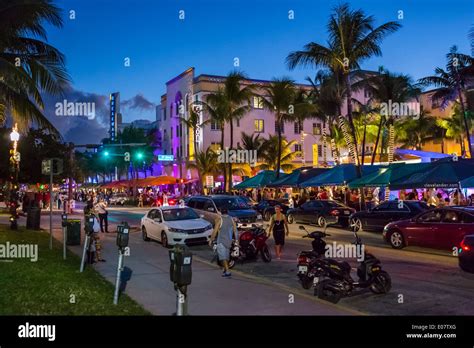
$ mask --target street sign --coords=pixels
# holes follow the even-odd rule
[[[174,155],[158,155],[158,161],[174,161]]]
[[[52,159],[47,159],[42,161],[42,174],[45,175],[50,175],[52,169],[52,175],[58,175],[62,173],[63,171],[63,159],[54,158]]]

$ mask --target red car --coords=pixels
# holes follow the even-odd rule
[[[447,207],[443,208],[433,209],[419,214],[413,218],[390,223],[385,226],[383,233],[384,240],[396,249],[401,249],[404,247],[413,245],[438,249],[453,250],[460,247],[461,242],[465,235],[474,234],[474,207]]]

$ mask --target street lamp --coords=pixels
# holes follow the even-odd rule
[[[11,157],[10,158],[12,177],[11,175],[10,197],[9,201],[10,205],[10,229],[15,230],[18,228],[17,223],[18,191],[18,174],[19,170],[20,154],[17,150],[17,147],[20,136],[18,132],[18,128],[16,122],[10,134],[10,138],[12,142],[12,150],[10,150]]]

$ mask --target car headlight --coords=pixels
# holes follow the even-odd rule
[[[212,224],[210,224],[206,226],[205,229],[206,230],[213,229],[213,228]]]
[[[260,214],[257,215],[257,220],[262,220],[262,215]]]
[[[186,230],[175,228],[170,227],[167,229],[171,232],[178,233],[186,233]]]

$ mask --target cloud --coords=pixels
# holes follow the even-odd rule
[[[125,100],[121,102],[121,106],[126,107],[130,109],[147,110],[154,110],[156,106],[157,105],[152,102],[151,102],[145,98],[142,94],[138,94],[132,98],[128,100]]]

